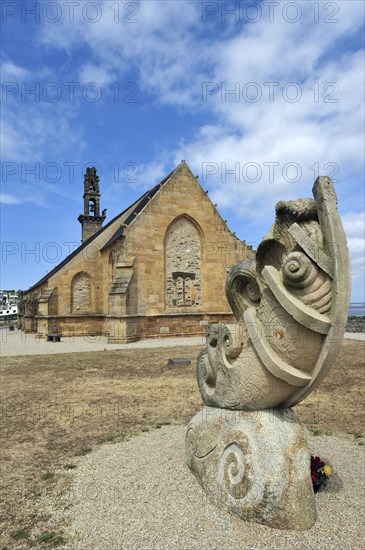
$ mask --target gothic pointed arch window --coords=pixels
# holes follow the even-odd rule
[[[170,226],[167,231],[165,239],[165,266],[166,288],[166,304],[167,308],[186,308],[201,305],[201,239],[197,228],[193,221],[184,216],[176,219]]]
[[[80,272],[75,275],[72,280],[71,287],[71,313],[79,313],[88,312],[92,310],[92,286],[90,276],[85,272]]]

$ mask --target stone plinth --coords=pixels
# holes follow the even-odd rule
[[[188,427],[186,439],[187,463],[210,500],[218,507],[227,510],[245,520],[258,522],[273,528],[282,529],[304,530],[312,527],[316,520],[316,510],[310,472],[310,454],[303,429],[292,409],[253,411],[238,411],[204,406],[202,410],[193,418]]]

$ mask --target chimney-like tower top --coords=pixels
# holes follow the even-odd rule
[[[79,215],[78,220],[81,224],[82,228],[82,242],[94,235],[101,227],[106,217],[106,210],[103,210],[100,216],[100,202],[99,179],[95,167],[88,167],[84,176],[84,213]]]

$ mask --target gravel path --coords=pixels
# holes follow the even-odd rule
[[[47,342],[46,340],[37,338],[35,334],[26,334],[20,331],[16,331],[12,332],[5,329],[1,329],[0,334],[0,356],[4,357],[8,356],[31,355],[56,354],[63,353],[96,351],[126,349],[163,347],[204,345],[206,339],[202,336],[195,337],[167,338],[160,338],[143,340],[127,344],[108,344],[106,336],[61,337],[61,342]]]
[[[35,334],[26,334],[20,331],[16,331],[12,332],[3,328],[0,331],[0,356],[4,357],[9,356],[50,354],[95,351],[141,348],[205,345],[205,336],[192,337],[168,338],[160,338],[143,340],[127,344],[108,344],[106,336],[64,337],[62,337],[61,342],[47,342],[46,340],[37,338]],[[345,338],[365,341],[365,333],[346,333]]]
[[[333,437],[329,436],[316,437],[307,435],[312,453],[320,456],[332,466],[334,472],[325,490],[316,495],[318,517],[316,525],[307,532],[278,531],[261,525],[245,522],[219,510],[206,499],[198,483],[185,465],[184,450],[185,426],[165,426],[160,429],[145,433],[124,443],[106,445],[79,460],[71,489],[58,504],[60,518],[70,526],[64,531],[68,550],[230,550],[268,549],[273,550],[320,550],[324,549],[349,550],[359,550],[363,548],[364,500],[364,449],[350,436]]]

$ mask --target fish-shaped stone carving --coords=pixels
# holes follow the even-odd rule
[[[344,230],[337,209],[337,200],[332,181],[327,177],[318,177],[313,187],[313,198],[277,202],[275,223],[258,247],[256,260],[244,260],[233,267],[226,278],[226,294],[237,322],[234,326],[210,325],[207,334],[207,345],[197,360],[197,378],[203,401],[210,406],[230,409],[257,410],[278,407],[290,407],[301,401],[316,388],[328,373],[336,357],[344,334],[350,297],[350,276],[349,257]]]

